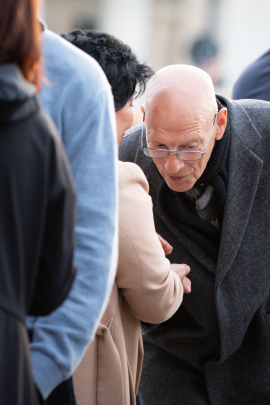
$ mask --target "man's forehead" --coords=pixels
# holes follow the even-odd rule
[[[180,146],[185,146],[183,145],[195,143],[199,144],[205,141],[206,137],[207,137],[208,131],[204,131],[198,127],[194,127],[184,131],[182,130],[172,131],[164,129],[165,130],[156,130],[153,128],[149,131],[147,127],[147,139],[150,143],[157,144],[165,144],[169,145],[169,144],[173,145],[175,149]]]
[[[146,110],[145,119],[146,125],[148,130],[162,130],[174,132],[183,131],[196,130],[200,129],[203,130],[213,119],[213,113],[197,110],[193,111],[176,111],[175,113],[172,111],[159,111],[152,109],[151,113],[147,114]]]

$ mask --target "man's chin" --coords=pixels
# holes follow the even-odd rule
[[[189,181],[185,181],[177,183],[177,182],[172,181],[169,179],[165,179],[166,182],[169,188],[174,191],[179,192],[184,192],[189,190],[194,186],[195,182]]]

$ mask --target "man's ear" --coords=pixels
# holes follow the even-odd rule
[[[145,109],[145,105],[143,103],[141,106],[141,111],[143,115]]]
[[[227,108],[223,107],[218,113],[217,116],[217,120],[216,124],[218,128],[215,139],[218,140],[219,140],[223,137],[227,124]]]

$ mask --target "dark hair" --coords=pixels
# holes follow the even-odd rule
[[[39,82],[40,54],[40,37],[41,27],[37,17],[37,0],[0,0],[0,64],[13,63],[20,67],[25,78],[40,88]]]
[[[151,67],[146,64],[139,63],[136,56],[132,51],[129,46],[112,36],[108,34],[92,30],[81,30],[77,29],[68,33],[62,37],[94,58],[100,65],[105,73],[112,88],[112,92],[114,97],[115,109],[117,111],[123,108],[135,92],[136,86],[139,85],[137,97],[144,93],[148,80],[153,76],[154,72]]]

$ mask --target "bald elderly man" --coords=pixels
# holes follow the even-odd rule
[[[191,294],[185,295],[183,303],[177,313],[168,321],[157,326],[143,324],[145,356],[139,393],[142,405],[255,405],[270,404],[270,186],[270,103],[252,100],[234,101],[214,93],[213,85],[208,75],[198,68],[176,64],[158,71],[149,84],[144,112],[145,125],[139,124],[127,133],[120,149],[120,160],[138,163],[149,180],[157,232],[173,246],[173,251],[169,258],[172,262],[189,264],[191,268],[190,277],[192,284]]]

